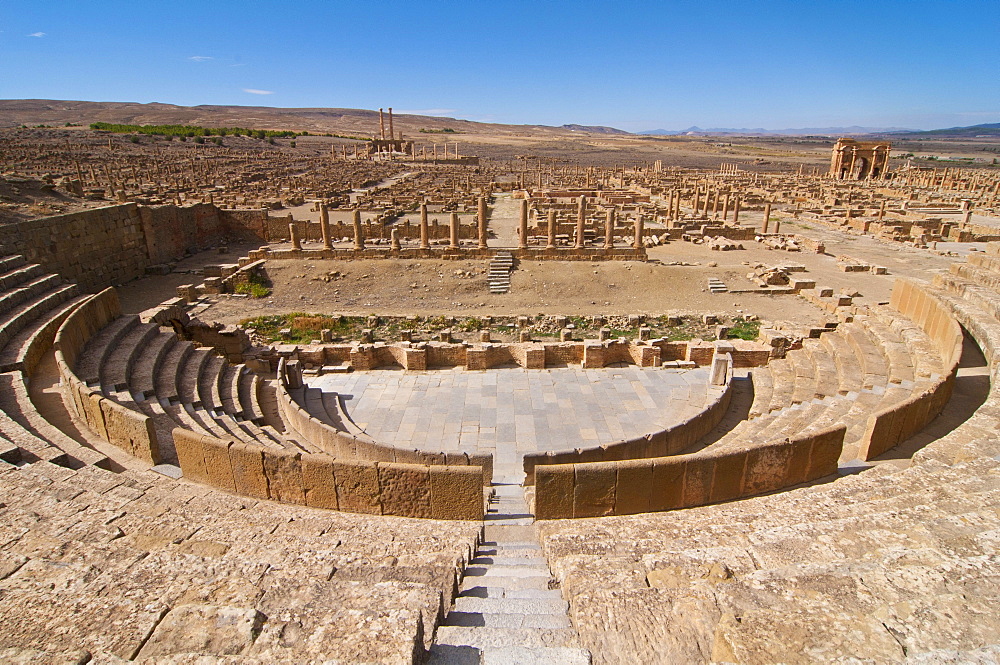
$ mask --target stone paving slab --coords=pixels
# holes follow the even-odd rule
[[[343,394],[349,416],[375,440],[388,444],[437,451],[491,452],[497,455],[497,461],[518,464],[524,453],[563,450],[609,443],[663,429],[681,421],[703,405],[708,376],[707,368],[684,370],[628,366],[602,369],[556,368],[541,370],[505,369],[470,371],[459,368],[421,372],[386,370],[327,375],[309,379],[309,386]]]

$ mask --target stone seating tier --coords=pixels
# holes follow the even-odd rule
[[[995,637],[1000,626],[990,607],[1000,601],[996,586],[989,581],[999,573],[991,535],[1000,525],[1000,467],[995,429],[1000,425],[1000,396],[994,390],[972,418],[917,451],[908,469],[882,465],[826,483],[771,495],[655,515],[540,523],[539,528],[548,561],[570,605],[570,616],[594,658],[614,663],[655,658],[672,662],[795,662],[803,656],[826,663],[847,658],[893,663],[916,657],[971,662],[996,656]],[[893,295],[893,306],[913,319],[923,332],[911,356],[917,381],[935,381],[933,363],[939,363],[938,386],[945,385],[960,354],[954,321],[958,319],[980,344],[991,363],[1000,345],[1000,325],[994,313],[975,304],[958,285],[941,279],[942,289],[903,283]],[[892,317],[888,327],[904,335],[913,327]],[[915,358],[930,339],[937,359]],[[826,341],[831,345],[843,342],[838,334]]]
[[[0,655],[4,662],[175,662],[212,659],[237,660],[242,663],[363,662],[407,663],[420,660],[457,588],[459,575],[477,547],[478,524],[335,513],[232,496],[139,469],[114,473],[88,465],[76,470],[36,461],[17,465],[0,462],[0,488],[5,498],[0,514],[7,535],[0,586],[0,621],[4,626]]]

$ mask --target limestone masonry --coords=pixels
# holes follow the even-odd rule
[[[611,167],[459,154],[458,144],[417,141],[397,133],[390,107],[372,140],[330,141],[319,156],[277,154],[267,167],[263,147],[220,150],[214,162],[196,148],[187,162],[109,147],[104,161],[14,135],[4,154],[23,171],[3,184],[43,183],[80,206],[61,214],[12,217],[0,234],[0,659],[14,663],[591,663],[996,662],[1000,655],[1000,443],[1000,396],[994,391],[1000,348],[1000,178],[994,168],[924,168],[893,160],[890,142],[841,139],[832,147],[830,169],[748,170],[745,163],[690,170],[655,162]],[[625,312],[608,298],[604,315],[530,311],[474,316],[363,313],[357,326],[337,312],[280,311],[271,298],[286,270],[326,270],[314,288],[373,295],[387,284],[343,282],[343,266],[380,264],[413,275],[413,303],[446,276],[419,267],[479,263],[472,283],[492,304],[530,287],[544,303],[549,288],[519,278],[537,267],[578,275],[661,266],[711,268],[751,247],[770,256],[701,278],[699,311]],[[256,323],[212,322],[221,302],[244,306]],[[803,313],[797,322],[753,314],[760,303]],[[614,288],[639,297],[652,286],[637,277]],[[145,304],[128,309],[138,284]]]

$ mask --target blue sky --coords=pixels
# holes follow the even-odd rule
[[[781,128],[847,126],[932,128],[1000,121],[1000,1],[829,1],[573,2],[537,0],[533,2],[426,2],[389,0],[362,2],[187,2],[63,2],[0,0],[0,97],[304,107],[393,108],[490,122],[609,125],[628,130],[728,127]]]

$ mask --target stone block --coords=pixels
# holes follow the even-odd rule
[[[787,473],[784,484],[786,487],[802,483],[806,481],[809,468],[809,462],[812,445],[811,438],[793,440],[784,444],[788,446],[790,451],[786,472]]]
[[[300,453],[265,450],[263,457],[264,472],[267,479],[270,499],[287,503],[300,504],[305,505],[305,497],[302,484]]]
[[[268,484],[263,465],[263,451],[260,447],[239,442],[234,442],[229,448],[230,461],[237,493],[243,495],[261,499],[269,498]]]
[[[82,415],[88,426],[95,431],[105,440],[109,440],[109,434],[106,426],[101,403],[106,400],[101,396],[99,392],[91,390],[80,384],[81,404],[84,410]]]
[[[727,501],[739,497],[742,489],[747,459],[747,454],[744,450],[737,452],[729,452],[716,458],[714,473],[710,496],[710,502],[716,502]]]
[[[330,456],[319,454],[302,454],[300,458],[302,485],[306,505],[318,508],[339,509],[334,469],[334,459]]]
[[[494,464],[493,455],[488,453],[471,453],[468,455],[469,465],[481,467],[483,472],[483,486],[489,486],[492,484]]]
[[[636,514],[649,512],[652,494],[653,472],[653,462],[649,460],[633,460],[616,462],[617,476],[614,514],[619,515]]]
[[[178,462],[185,478],[192,481],[209,484],[210,480],[204,462],[204,450],[203,441],[201,436],[182,428],[175,428],[172,433]]]
[[[177,658],[176,654],[186,652],[194,654],[202,653],[223,654],[222,659],[238,658],[238,654],[246,653],[262,630],[266,619],[265,615],[252,608],[221,606],[200,603],[176,605],[168,611],[137,655],[137,659],[146,662],[168,662]]]
[[[786,483],[788,475],[788,465],[791,458],[791,445],[782,442],[765,446],[755,447],[748,450],[741,495],[749,496],[781,488]]]
[[[689,456],[684,476],[684,487],[681,504],[685,507],[704,505],[711,501],[711,491],[715,470],[716,460],[713,456],[696,454]]]
[[[682,507],[683,492],[688,456],[675,456],[658,458],[653,460],[652,481],[652,490],[650,500],[650,511],[665,511]]]
[[[206,436],[202,436],[202,443],[204,458],[204,465],[209,484],[220,489],[231,492],[236,492],[236,487],[231,465],[229,448],[233,441]]]
[[[574,466],[570,464],[540,465],[535,468],[535,515],[537,520],[550,519],[573,518],[574,490]]]
[[[838,468],[838,461],[843,449],[843,444],[846,427],[841,425],[813,435],[813,439],[807,476],[809,480],[819,478],[836,472]]]
[[[378,482],[383,514],[411,517],[431,517],[430,482],[429,467],[419,465],[388,463],[379,463],[378,468]]]
[[[459,466],[435,466],[430,468],[431,510],[431,517],[435,519],[462,520],[482,520],[484,516],[482,489],[483,483],[481,467]]]
[[[614,463],[606,462],[576,463],[575,468],[573,503],[573,517],[594,517],[614,514],[617,476],[617,468]]]
[[[100,406],[107,432],[107,441],[135,457],[153,465],[161,463],[156,432],[151,418],[110,400],[102,400]]]
[[[379,485],[378,468],[376,463],[363,461],[334,461],[334,470],[338,504],[341,511],[370,514],[381,514],[381,504],[379,498]]]

